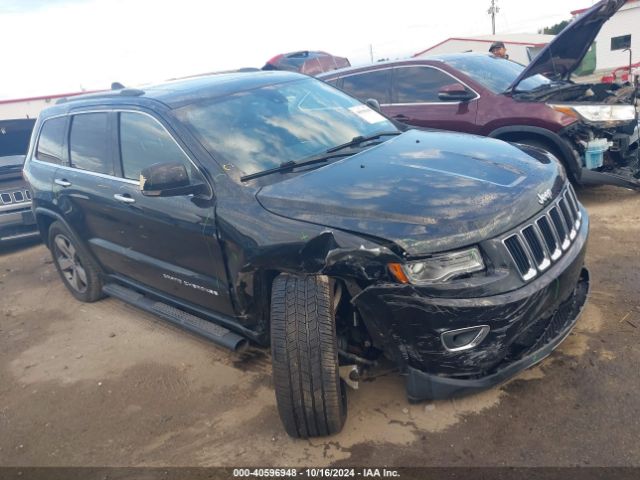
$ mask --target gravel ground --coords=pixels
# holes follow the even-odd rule
[[[282,466],[287,465],[490,466],[623,466],[640,465],[640,377],[636,366],[640,363],[640,326],[639,275],[640,194],[620,189],[601,187],[578,192],[591,214],[592,226],[587,264],[591,271],[592,293],[588,306],[573,333],[548,359],[503,386],[463,399],[411,405],[405,399],[402,378],[392,374],[365,384],[349,396],[349,417],[343,433],[330,438],[305,441],[288,439],[280,424],[275,405],[268,352],[254,349],[239,357],[111,298],[92,304],[79,304],[65,290],[52,265],[48,251],[41,245],[23,246],[0,251],[0,465],[43,466]]]

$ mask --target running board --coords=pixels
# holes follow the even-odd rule
[[[631,176],[628,178],[624,176],[608,172],[599,172],[583,168],[581,174],[580,183],[587,185],[610,185],[617,186],[634,190],[640,190],[640,179],[636,179]]]
[[[40,231],[34,231],[36,232],[31,232],[12,235],[11,235],[4,237],[0,237],[0,241],[9,241],[28,238],[40,235]]]
[[[103,292],[107,295],[114,297],[155,315],[181,328],[204,337],[217,344],[236,352],[244,350],[248,345],[247,339],[234,333],[223,327],[162,302],[157,301],[136,291],[114,283],[103,285]]]

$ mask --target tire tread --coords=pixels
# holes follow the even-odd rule
[[[346,416],[346,405],[339,377],[335,323],[331,307],[330,280],[325,276],[296,276],[283,274],[275,278],[272,289],[271,316],[271,337],[273,364],[273,375],[279,414],[287,432],[294,437],[304,438],[331,435],[341,430]]]

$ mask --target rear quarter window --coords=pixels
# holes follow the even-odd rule
[[[58,117],[45,120],[40,131],[40,135],[38,139],[35,157],[38,160],[50,163],[58,164],[62,164],[64,138],[66,126],[67,117]]]
[[[390,85],[391,69],[386,69],[351,75],[343,77],[342,90],[364,102],[370,99],[375,99],[381,104],[386,104],[390,103],[389,89]]]
[[[338,88],[339,86],[338,84],[340,79],[339,78],[335,78],[335,79],[324,80],[324,82],[334,87]]]

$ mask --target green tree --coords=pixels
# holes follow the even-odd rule
[[[563,21],[558,23],[550,27],[544,27],[543,29],[539,29],[537,33],[545,34],[556,35],[562,31],[570,22],[570,20],[565,20]]]

